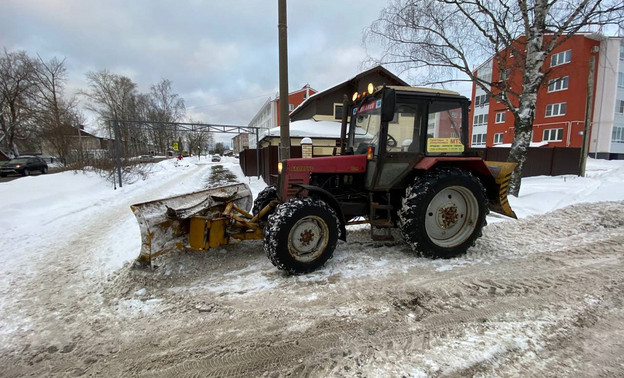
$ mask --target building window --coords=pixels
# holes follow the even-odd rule
[[[552,55],[551,60],[551,62],[550,66],[553,67],[564,64],[569,63],[571,60],[571,50],[568,50],[563,52]]]
[[[494,144],[502,144],[503,142],[503,133],[498,133],[494,134]]]
[[[474,118],[473,127],[480,126],[486,126],[487,124],[487,120],[488,114],[481,114],[479,115],[475,115]]]
[[[547,117],[551,117],[565,115],[566,113],[566,104],[565,102],[563,103],[551,104],[546,106],[546,112],[545,116]]]
[[[570,77],[566,76],[565,77],[554,79],[549,81],[548,88],[548,92],[552,92],[564,90],[568,89],[569,82],[569,78]]]
[[[505,81],[509,78],[510,74],[510,69],[506,69],[501,71],[500,70],[499,76],[499,80],[501,81]]]
[[[554,142],[563,140],[563,130],[564,129],[561,128],[557,129],[545,129],[543,132],[543,141],[552,141]]]
[[[492,74],[491,70],[492,70],[491,64],[489,67],[485,67],[477,72],[477,76],[480,80],[481,79],[486,82],[490,82],[492,78]]]
[[[616,112],[620,113],[624,113],[624,100],[619,100],[618,102],[619,106],[618,107],[618,111]]]
[[[294,104],[289,104],[289,111],[293,111],[294,109]]]
[[[499,112],[495,114],[497,115],[496,116],[495,123],[504,123],[506,118],[506,112]]]
[[[620,60],[624,60],[624,44],[621,44],[620,47]]]
[[[618,75],[618,87],[624,87],[624,74],[623,72],[619,72]]]
[[[478,106],[483,106],[488,104],[489,100],[489,96],[486,94],[482,95],[480,95],[475,97],[475,107]]]
[[[486,134],[473,134],[472,139],[472,146],[485,146],[486,142]]]
[[[624,143],[624,127],[614,127],[612,133],[612,143]]]
[[[343,105],[339,104],[334,104],[334,118],[336,119],[340,119],[341,121],[343,114]]]

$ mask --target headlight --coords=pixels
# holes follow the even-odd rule
[[[278,162],[278,174],[281,174],[283,169],[283,164],[280,160],[280,162]]]

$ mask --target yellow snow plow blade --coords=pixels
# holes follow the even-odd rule
[[[151,266],[152,258],[174,250],[181,250],[188,249],[203,250],[222,245],[227,244],[229,240],[226,229],[229,224],[229,215],[234,209],[250,218],[247,212],[251,207],[253,200],[252,194],[247,184],[234,184],[142,203],[131,205],[132,210],[139,224],[142,242],[141,251],[137,261],[140,265]]]
[[[485,161],[486,164],[490,170],[495,180],[498,190],[498,194],[496,198],[490,200],[489,208],[495,212],[517,219],[515,212],[511,208],[508,201],[508,187],[511,176],[517,164],[509,162],[503,162]]]

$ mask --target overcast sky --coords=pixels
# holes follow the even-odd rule
[[[263,103],[278,92],[277,0],[177,0],[3,0],[0,15],[0,45],[10,51],[24,50],[32,56],[37,53],[46,60],[54,57],[65,58],[69,76],[68,93],[86,88],[85,74],[90,71],[107,70],[127,76],[137,83],[141,92],[145,92],[162,78],[172,80],[174,90],[185,100],[188,117],[198,122],[206,122],[247,125]],[[322,90],[348,79],[367,67],[362,65],[367,55],[362,43],[362,32],[377,17],[385,2],[369,0],[350,1],[318,0],[312,1],[288,0],[289,89],[293,91],[309,83],[313,89]],[[396,69],[386,67],[397,74]]]

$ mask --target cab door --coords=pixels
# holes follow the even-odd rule
[[[412,171],[412,167],[424,157],[424,147],[426,104],[422,101],[414,101],[410,102],[398,102],[396,105],[394,118],[390,121],[382,123],[380,134],[381,145],[378,153],[373,160],[369,161],[367,184],[369,190],[378,191],[387,191],[394,187],[400,182]]]

